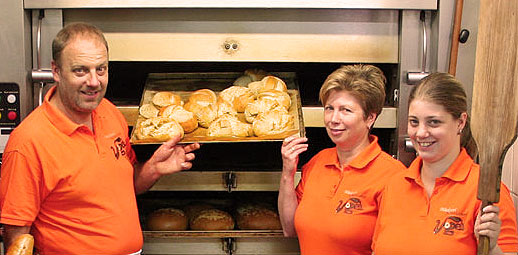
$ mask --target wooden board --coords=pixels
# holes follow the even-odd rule
[[[140,104],[140,106],[147,103],[151,103],[152,96],[161,91],[172,91],[180,95],[183,101],[186,102],[193,91],[204,88],[208,88],[218,93],[224,89],[231,86],[233,81],[243,73],[164,73],[162,74],[150,74],[146,83]],[[224,142],[251,142],[274,141],[280,141],[289,136],[296,134],[303,137],[305,134],[300,95],[296,86],[294,73],[271,73],[282,79],[286,83],[292,103],[288,111],[294,118],[293,127],[284,132],[275,135],[240,137],[213,137],[207,136],[207,128],[199,127],[194,131],[190,133],[186,133],[180,143],[186,143],[199,142],[203,143]],[[131,144],[156,144],[161,143],[164,141],[148,139],[142,140],[137,138],[134,128],[131,135]],[[145,118],[139,115],[134,126],[137,127]],[[239,113],[238,117],[241,121],[246,123],[245,118],[243,113]]]
[[[518,31],[518,0],[481,0],[475,70],[472,106],[472,132],[477,144],[479,151],[480,174],[478,186],[478,197],[482,202],[482,207],[499,201],[502,167],[506,152],[516,138],[518,119]],[[489,237],[480,235],[477,252],[480,255],[489,254]]]

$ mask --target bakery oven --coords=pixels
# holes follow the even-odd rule
[[[50,49],[52,38],[67,23],[81,21],[93,23],[104,31],[109,44],[110,78],[106,97],[117,105],[133,130],[139,117],[139,110],[149,78],[156,74],[205,81],[202,87],[220,91],[207,77],[222,75],[237,78],[247,70],[262,70],[280,77],[288,77],[300,100],[297,105],[300,121],[298,132],[307,136],[310,144],[309,151],[301,155],[300,164],[304,163],[319,150],[333,145],[323,127],[323,109],[318,101],[318,90],[328,74],[344,64],[367,63],[380,67],[387,78],[385,106],[374,127],[373,133],[377,135],[384,150],[408,164],[415,156],[406,139],[406,101],[415,75],[447,70],[447,59],[453,16],[453,0],[432,0],[418,1],[396,0],[368,1],[226,1],[183,1],[167,0],[153,1],[133,0],[77,1],[7,0],[0,4],[1,13],[12,25],[0,28],[11,36],[0,42],[14,50],[3,54],[17,70],[10,74],[0,73],[0,82],[11,82],[20,85],[20,114],[22,119],[37,105],[41,96],[53,82],[49,74],[51,54]],[[249,204],[261,205],[275,211],[281,166],[280,141],[256,139],[252,141],[213,141],[204,143],[198,152],[192,169],[168,176],[159,180],[150,191],[137,197],[145,237],[144,254],[299,254],[297,239],[283,237],[281,230],[274,226],[263,229],[257,226],[276,225],[270,221],[275,215],[263,219],[253,227],[241,227],[252,220],[241,220],[239,214]],[[235,220],[235,227],[217,230],[206,230],[190,227],[182,231],[150,230],[155,222],[149,222],[153,213],[162,208],[177,208],[185,210],[194,204],[204,204],[226,212]],[[146,161],[158,144],[134,144],[139,160]],[[3,70],[13,70],[10,66]]]

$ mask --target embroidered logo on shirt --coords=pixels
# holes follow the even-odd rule
[[[363,210],[361,201],[359,198],[351,197],[344,203],[343,199],[339,201],[335,211],[338,213],[343,210],[344,210],[344,213],[351,214],[356,210],[359,211]]]
[[[436,220],[436,225],[434,229],[434,234],[437,234],[441,232],[445,235],[454,235],[456,229],[461,231],[464,230],[464,226],[463,222],[461,218],[456,216],[447,216],[443,221],[439,220]]]
[[[126,143],[122,138],[118,137],[114,140],[112,147],[111,145],[111,148],[117,160],[118,159],[121,157],[119,156],[125,156],[126,154]]]

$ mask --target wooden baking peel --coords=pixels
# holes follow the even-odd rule
[[[482,202],[482,207],[499,201],[499,197],[502,166],[506,152],[516,138],[518,121],[518,0],[481,0],[478,32],[472,106],[471,121],[472,132],[478,146],[479,152],[480,175],[478,187],[478,197]],[[481,236],[479,241],[478,254],[489,254],[489,240],[487,236]]]

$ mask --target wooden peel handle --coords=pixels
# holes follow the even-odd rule
[[[488,255],[490,250],[490,242],[489,237],[484,235],[480,235],[479,238],[478,246],[477,251],[477,255]],[[480,216],[482,216],[483,210],[483,208],[487,206],[492,204],[492,203],[486,200],[483,200],[482,203],[480,210]]]

